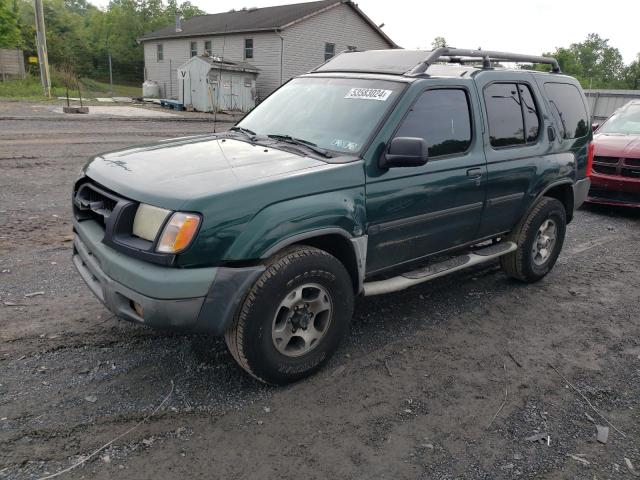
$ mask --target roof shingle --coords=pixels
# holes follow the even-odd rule
[[[331,6],[341,2],[341,0],[320,0],[311,2],[252,9],[231,11],[222,13],[198,16],[182,21],[181,32],[175,32],[175,26],[171,25],[144,35],[138,40],[142,41],[159,38],[174,38],[190,36],[245,32],[277,29]]]

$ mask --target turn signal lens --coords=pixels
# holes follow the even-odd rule
[[[177,212],[173,214],[163,231],[157,246],[157,252],[166,253],[178,253],[184,250],[189,246],[196,234],[201,220],[200,215]]]

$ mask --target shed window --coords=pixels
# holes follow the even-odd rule
[[[324,60],[326,61],[335,56],[335,44],[331,43],[325,43],[324,56]]]
[[[163,53],[163,44],[158,44],[156,45],[157,55],[157,61],[163,61],[164,58]]]
[[[197,55],[197,42],[190,42],[190,57],[198,56]]]
[[[253,43],[253,39],[251,38],[247,38],[246,40],[245,38],[244,51],[244,58],[246,59],[250,59],[254,58]]]
[[[207,40],[209,41],[205,41],[204,46],[205,54],[209,55],[210,57],[212,54],[212,44],[211,40]]]

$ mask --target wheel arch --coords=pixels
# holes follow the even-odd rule
[[[293,235],[282,240],[263,253],[262,259],[268,258],[291,246],[304,245],[318,248],[336,257],[345,267],[351,278],[355,294],[361,293],[364,279],[364,268],[366,264],[366,254],[367,236],[354,237],[341,228],[323,228]]]
[[[557,199],[562,203],[565,209],[567,225],[572,220],[574,212],[574,200],[573,183],[570,181],[565,181],[552,184],[547,187],[538,198],[535,203],[543,196]]]

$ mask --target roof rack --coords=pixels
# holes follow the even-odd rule
[[[561,73],[559,65],[555,58],[549,57],[526,55],[492,51],[476,50],[470,50],[444,47],[440,47],[430,52],[426,59],[405,74],[411,76],[423,74],[434,63],[438,61],[446,61],[450,63],[461,63],[471,61],[475,59],[482,59],[483,68],[487,69],[491,68],[491,61],[499,61],[522,62],[543,64],[547,64],[551,65],[553,73]]]

